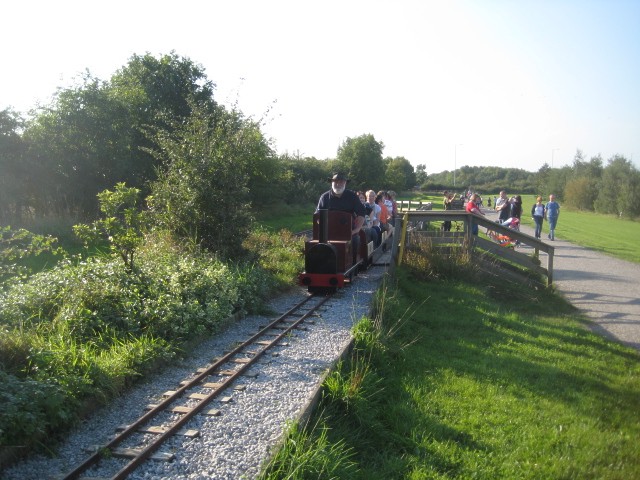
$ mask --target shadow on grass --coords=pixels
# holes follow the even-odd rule
[[[577,416],[587,415],[613,427],[624,420],[605,407],[610,403],[640,406],[637,384],[626,384],[613,377],[623,375],[626,368],[638,368],[638,356],[636,352],[593,334],[573,314],[576,310],[551,292],[538,292],[539,304],[537,308],[512,302],[513,295],[494,299],[499,288],[488,294],[489,287],[454,281],[423,282],[411,277],[410,271],[398,272],[404,299],[398,307],[403,312],[415,298],[423,298],[428,290],[429,301],[408,320],[391,341],[404,345],[402,361],[376,365],[377,370],[385,379],[385,394],[377,411],[394,420],[387,425],[379,421],[350,426],[337,434],[343,439],[350,430],[361,429],[352,446],[359,454],[359,463],[363,468],[364,478],[401,478],[416,462],[428,465],[433,472],[454,477],[464,475],[459,458],[466,452],[487,456],[493,448],[465,430],[441,420],[441,412],[416,414],[416,410],[421,408],[410,393],[412,386],[429,384],[429,376],[440,377],[443,373],[458,378],[470,378],[477,384],[508,389],[510,396],[525,402],[560,402]],[[456,458],[440,445],[454,443],[459,454]],[[376,460],[375,450],[385,445],[385,455]],[[426,388],[415,395],[426,398],[432,393]],[[425,432],[423,438],[413,438],[417,431]],[[389,440],[398,436],[406,440],[402,442]]]

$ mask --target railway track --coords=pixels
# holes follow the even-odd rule
[[[161,450],[168,439],[176,435],[196,437],[200,432],[189,428],[189,422],[197,415],[221,415],[220,410],[210,407],[214,398],[224,403],[230,400],[229,392],[244,389],[243,378],[254,375],[251,371],[269,349],[282,344],[297,329],[303,329],[314,322],[310,319],[330,297],[313,295],[305,298],[246,340],[240,343],[210,364],[194,373],[192,377],[180,383],[175,390],[166,392],[162,401],[155,405],[150,405],[148,411],[128,425],[122,426],[112,439],[105,444],[93,447],[89,457],[63,476],[64,479],[91,478],[93,468],[100,464],[100,478],[123,479],[150,458],[171,461],[175,453]],[[107,477],[104,472],[104,463],[109,463],[113,470]]]

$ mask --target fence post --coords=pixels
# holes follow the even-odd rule
[[[401,264],[403,259],[404,249],[409,221],[409,214],[406,212],[402,218],[400,232],[394,232],[394,238],[392,252],[392,262],[391,262],[393,266]]]

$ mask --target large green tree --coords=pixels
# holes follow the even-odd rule
[[[354,138],[347,138],[338,149],[337,156],[337,165],[346,172],[351,178],[350,188],[356,190],[372,189],[377,190],[382,189],[385,185],[385,166],[382,155],[384,147],[383,143],[376,141],[373,135],[369,134],[365,134]]]
[[[132,128],[128,116],[128,105],[123,101],[110,96],[107,84],[87,73],[80,85],[60,91],[52,105],[42,108],[29,125],[24,136],[28,140],[30,161],[37,165],[36,174],[33,178],[33,188],[40,191],[34,206],[40,214],[92,215],[97,212],[97,193],[113,185],[120,179],[126,179],[126,173],[138,152],[131,135]]]
[[[637,217],[640,210],[640,174],[630,161],[621,155],[616,155],[609,159],[607,165],[603,170],[601,187],[596,202],[596,211],[603,213],[608,213],[620,216],[633,217]]]
[[[87,72],[75,86],[58,91],[50,105],[40,108],[25,130],[25,137],[28,141],[30,161],[36,166],[39,174],[30,179],[35,191],[40,192],[33,208],[40,213],[69,214],[75,216],[93,216],[98,212],[97,193],[122,182],[145,191],[147,183],[155,178],[157,163],[149,151],[154,145],[147,132],[161,128],[169,130],[189,116],[194,104],[208,111],[214,111],[213,84],[206,79],[203,68],[188,59],[172,53],[157,58],[148,54],[143,56],[134,55],[125,66],[116,72],[109,81],[100,80]]]
[[[316,204],[321,194],[329,189],[328,179],[331,172],[331,165],[327,161],[319,160],[314,157],[296,157],[284,155],[279,158],[282,165],[282,174],[279,180],[280,191],[281,195],[279,199],[291,204]]]
[[[576,209],[593,211],[595,208],[595,203],[597,199],[603,171],[602,160],[600,156],[592,157],[590,161],[586,161],[581,150],[577,150],[572,167],[572,175],[564,187],[563,198],[568,205],[575,204]]]
[[[422,185],[426,184],[428,177],[425,164],[419,164],[416,168],[415,172],[416,178],[416,183],[415,185],[422,187]]]
[[[399,192],[411,189],[416,183],[416,175],[413,167],[409,161],[404,157],[394,157],[396,158],[387,157],[385,160],[386,167],[385,174],[385,185],[387,189]]]

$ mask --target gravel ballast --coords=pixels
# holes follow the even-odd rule
[[[221,411],[220,417],[197,415],[187,428],[199,430],[200,436],[193,438],[174,436],[161,450],[175,454],[173,462],[149,461],[128,477],[132,479],[254,479],[273,448],[279,444],[289,422],[300,418],[316,393],[323,377],[350,344],[352,327],[363,316],[368,314],[373,296],[386,270],[384,266],[375,266],[358,276],[352,285],[333,296],[321,309],[313,324],[305,330],[298,330],[286,345],[270,350],[258,365],[248,372],[258,376],[247,376],[241,383],[247,387],[242,391],[228,389],[231,401],[224,403],[216,399],[210,406]],[[59,478],[89,456],[86,447],[105,444],[119,426],[132,422],[144,413],[145,405],[158,403],[164,392],[176,389],[180,382],[193,375],[196,370],[220,356],[236,342],[243,341],[274,317],[250,316],[236,322],[224,333],[201,343],[189,357],[179,361],[173,366],[136,387],[130,392],[95,413],[78,427],[58,449],[54,458],[36,455],[2,472],[2,479],[15,480]],[[305,288],[296,288],[287,294],[276,298],[268,305],[279,316],[308,295]],[[113,470],[102,472],[97,468],[91,471],[91,476],[108,475]],[[107,467],[110,460],[102,460],[101,465]],[[380,261],[388,261],[388,253]]]

